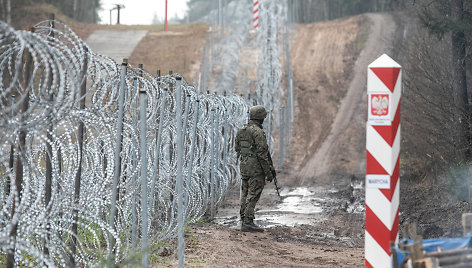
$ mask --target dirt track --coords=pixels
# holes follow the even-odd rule
[[[110,30],[96,30],[88,37],[86,42],[92,49],[94,51],[99,53],[110,57],[118,63],[122,62],[123,58],[129,58],[137,45],[142,38],[146,35],[147,31],[141,30],[116,31]]]
[[[186,265],[192,267],[363,267],[363,243],[364,227],[362,176],[364,165],[365,137],[364,133],[366,73],[367,65],[383,53],[388,53],[387,41],[394,34],[396,25],[389,14],[369,14],[335,21],[298,26],[291,48],[295,90],[296,126],[293,133],[289,160],[285,169],[279,172],[278,177],[283,189],[282,194],[283,200],[278,199],[272,185],[266,185],[256,213],[256,223],[267,228],[263,234],[241,233],[238,229],[239,190],[236,184],[219,210],[215,224],[206,224],[192,227],[186,249]],[[177,264],[175,257],[158,266],[173,266]],[[293,194],[301,189],[311,189],[307,195]],[[313,204],[312,212],[301,206]],[[289,204],[293,211],[282,210]]]
[[[368,21],[368,25],[363,25],[369,29],[369,34],[364,46],[354,66],[344,62],[343,78],[349,78],[350,83],[342,100],[336,103],[337,109],[335,116],[327,116],[322,113],[312,114],[310,110],[298,113],[300,121],[319,121],[320,129],[324,129],[324,133],[318,131],[319,135],[323,135],[321,146],[316,147],[309,151],[300,163],[307,163],[298,167],[301,183],[310,182],[314,177],[327,178],[329,174],[363,174],[365,170],[365,132],[364,125],[365,121],[366,77],[367,65],[384,53],[388,53],[388,46],[395,32],[395,24],[392,17],[386,14],[370,14],[365,16]],[[311,140],[309,136],[296,130],[294,144],[298,140]],[[322,102],[328,102],[331,93],[324,93],[320,91],[317,97]],[[326,62],[314,60],[317,64],[311,68],[323,70]],[[305,100],[307,93],[299,92],[297,100]],[[327,91],[332,91],[337,89],[323,83],[321,84]],[[362,40],[358,40],[357,47],[362,46]],[[333,62],[334,66],[337,60],[329,57]],[[305,133],[318,132],[311,129]],[[326,57],[333,55],[321,53]],[[303,104],[299,103],[298,107],[302,108]],[[296,127],[303,127],[301,123]],[[365,30],[361,28],[360,33]]]
[[[355,267],[359,265],[363,253],[360,249],[355,249],[348,251],[343,247],[336,246],[328,247],[300,242],[288,242],[283,240],[282,236],[271,231],[263,233],[243,233],[239,231],[220,226],[207,226],[194,229],[195,239],[190,239],[190,243],[197,241],[195,245],[187,246],[186,253],[186,258],[187,266],[192,267]]]

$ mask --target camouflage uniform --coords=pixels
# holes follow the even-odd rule
[[[272,182],[273,176],[271,171],[273,168],[268,161],[268,147],[265,133],[262,128],[262,122],[266,115],[265,109],[261,106],[256,106],[251,108],[251,113],[255,107],[262,109],[264,113],[258,114],[250,113],[251,120],[237,131],[235,149],[240,160],[240,171],[242,179],[242,190],[240,215],[243,223],[249,223],[253,224],[255,206],[259,199],[265,184],[265,178]]]

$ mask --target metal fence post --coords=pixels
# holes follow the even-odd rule
[[[136,197],[138,192],[137,175],[132,176],[132,184],[133,190],[136,194],[133,194],[131,198],[132,198],[132,231],[131,236],[133,248],[137,246],[138,235],[137,224],[138,226],[137,206],[137,202]],[[135,75],[133,78],[133,83],[132,96],[134,96],[132,104],[133,111],[132,120],[133,129],[136,130],[138,129],[138,104],[139,92],[137,86],[137,78]],[[136,170],[138,161],[136,152],[137,151],[133,150],[132,155],[132,170]],[[136,141],[133,146],[137,147]],[[135,141],[135,139],[132,140]]]
[[[181,86],[181,78],[177,76],[176,81],[176,113],[177,135],[177,176],[176,181],[177,203],[178,219],[177,217],[178,247],[178,251],[179,267],[184,267],[184,226],[183,203],[183,180],[182,171],[183,165],[182,161],[183,156],[182,121],[182,110],[181,103],[182,99],[181,94],[182,89]]]
[[[279,137],[279,170],[282,169],[284,157],[284,127],[285,111],[285,107],[281,107],[280,110],[280,116],[279,120],[280,124]]]
[[[267,115],[267,140],[269,151],[271,150],[272,146],[271,138],[272,136],[272,116],[273,112],[272,108],[270,108]]]
[[[10,146],[11,146],[10,150],[9,167],[11,176],[6,176],[6,179],[4,193],[5,199],[6,197],[7,199],[10,194],[11,184],[11,178],[14,177],[14,171],[15,173],[14,166],[15,146],[14,142],[12,142]],[[11,95],[11,117],[13,120],[14,116],[14,110],[13,108],[15,104],[15,95]],[[13,133],[13,138],[15,135],[15,133]]]
[[[142,235],[141,239],[143,256],[142,257],[142,263],[143,267],[149,267],[149,253],[148,230],[148,201],[147,190],[148,186],[147,171],[148,165],[147,156],[147,152],[146,131],[147,133],[146,119],[147,97],[145,88],[140,86],[139,88],[140,106],[140,130],[140,142],[141,176],[141,197],[142,219],[142,229],[141,231]],[[142,72],[142,66],[140,66],[141,70]]]
[[[49,123],[47,132],[46,153],[45,165],[46,163],[45,178],[45,187],[44,192],[45,207],[48,207],[51,199],[52,191],[52,145],[53,137],[52,133],[54,129],[53,123]],[[49,17],[50,31],[48,35],[52,40],[54,37],[54,32],[53,30],[55,26],[54,19],[55,16],[53,12]],[[79,145],[79,150],[81,151],[82,144],[83,132],[83,124],[82,121],[79,125],[78,141]],[[46,255],[49,255],[49,250],[47,244],[49,238],[47,234],[44,243],[43,253]],[[75,253],[75,243],[74,239],[71,248],[71,259],[73,265],[73,261],[72,257]],[[52,103],[54,100],[54,94],[50,89],[48,98]],[[81,71],[81,75],[85,78],[86,72],[86,63],[84,67]],[[80,153],[78,170],[77,174],[81,172],[81,155]],[[51,88],[53,82],[51,77],[49,77],[48,82],[48,87]],[[53,113],[53,107],[52,106],[48,112]],[[82,84],[81,86],[81,94],[82,92]],[[85,90],[86,90],[85,85],[83,85]],[[83,107],[79,108],[83,110]],[[82,103],[80,102],[80,107]],[[49,230],[45,231],[48,232]]]
[[[288,106],[290,107],[289,112],[289,114],[286,114],[286,117],[289,117],[292,122],[294,119],[293,95],[293,82],[292,78],[291,61],[291,57],[289,43],[289,29],[288,22],[287,22],[285,27],[284,38],[284,42],[286,58],[286,72],[288,77],[287,81],[288,97]]]
[[[186,138],[186,132],[188,120],[189,107],[190,103],[190,99],[191,95],[189,94],[187,94],[185,100],[185,105],[183,121],[182,132],[182,142],[185,142]],[[184,194],[183,200],[184,198],[184,207],[187,208],[187,203],[188,205],[187,199],[188,201],[188,195],[187,191],[184,191],[183,196]],[[183,177],[183,181],[184,185],[187,185],[187,177]],[[185,149],[182,150],[184,150],[183,154],[183,158],[185,155]]]
[[[44,204],[47,211],[48,209],[52,194],[52,176],[53,178],[52,163],[53,155],[51,142],[52,143],[54,138],[52,134],[55,128],[52,123],[49,123],[46,132],[47,132],[46,137],[45,167],[45,174],[44,197]],[[49,250],[48,245],[49,237],[48,233],[50,228],[46,226],[46,234],[43,243],[43,252],[47,257],[49,254]],[[82,125],[79,122],[79,131],[78,135],[79,151],[81,151],[83,134],[83,124],[81,121]],[[75,253],[75,242],[73,238],[71,246],[71,253],[70,260],[73,265],[73,256]],[[81,173],[81,161],[82,156],[79,152],[79,164],[77,173]],[[54,100],[53,92],[49,92],[49,99],[52,103]],[[52,86],[52,80],[50,78],[47,85],[51,88]],[[51,107],[49,112],[53,114],[53,108]],[[72,228],[72,232],[74,232],[74,222]],[[75,219],[75,211],[73,211],[74,217]],[[46,221],[50,221],[47,218]],[[46,223],[47,226],[50,224]]]
[[[128,59],[124,59],[121,66],[120,81],[118,101],[118,113],[116,130],[117,130],[115,147],[114,152],[114,173],[112,189],[111,205],[110,214],[109,225],[112,230],[115,231],[116,205],[117,201],[119,179],[121,175],[121,158],[122,142],[123,138],[122,134],[123,126],[124,104],[126,81],[125,82],[128,62]],[[109,253],[112,262],[114,259],[111,253],[112,253],[115,241],[112,235],[111,238],[112,242],[110,246]]]
[[[76,265],[75,256],[77,239],[78,225],[78,209],[80,198],[80,191],[82,170],[83,154],[83,144],[85,132],[86,130],[83,122],[80,120],[78,128],[78,134],[77,141],[79,145],[79,163],[77,172],[75,177],[74,184],[74,207],[73,211],[72,236],[71,252],[70,261],[72,266]],[[80,110],[85,110],[86,87],[87,79],[86,81],[87,73],[87,59],[86,57],[84,64],[82,72],[83,80],[81,85],[80,94],[80,102],[79,106]],[[86,53],[89,51],[85,48]]]
[[[288,103],[285,107],[285,114],[284,118],[285,124],[285,135],[284,133],[285,141],[285,152],[284,150],[285,155],[289,155],[290,149],[290,142],[291,136],[290,138],[291,132],[290,108]]]
[[[194,115],[190,141],[191,143],[189,157],[189,163],[187,167],[187,181],[190,181],[192,176],[193,168],[193,161],[194,157],[193,157],[195,145],[196,145],[196,133],[198,121],[199,113],[199,106],[200,104],[198,98],[195,103],[195,113]]]
[[[213,219],[215,215],[213,214],[215,213],[214,209],[215,203],[214,205],[215,199],[214,179],[215,175],[215,152],[214,154],[215,148],[215,109],[211,108],[210,120],[211,124],[211,133],[210,138],[211,136],[210,157],[210,218]]]
[[[157,181],[158,176],[160,175],[159,171],[160,161],[159,162],[160,154],[160,147],[162,136],[163,125],[164,121],[164,117],[165,105],[167,97],[167,89],[162,90],[162,100],[160,109],[159,114],[159,119],[158,130],[156,139],[156,143],[154,159],[154,171],[151,184],[151,212],[154,211],[154,207],[156,202],[154,199],[155,199],[155,195],[154,193],[155,189],[155,185]]]
[[[197,84],[198,82],[197,86],[198,84],[197,88],[197,92],[201,92],[201,75],[202,77],[201,72],[199,72],[198,74],[198,78],[197,82],[198,80]]]
[[[187,94],[185,100],[185,106],[183,122],[182,130],[183,132],[183,136],[182,140],[185,141],[185,131],[187,127],[188,117],[190,101],[191,94]]]
[[[223,167],[226,167],[226,163],[228,150],[227,134],[228,130],[227,121],[227,109],[225,108],[223,123],[223,129],[222,133],[223,135],[223,156],[222,163]]]
[[[216,110],[215,127],[215,139],[214,137],[215,144],[213,153],[215,156],[214,166],[215,170],[215,174],[214,181],[213,181],[217,186],[218,180],[216,179],[217,171],[219,168],[220,154],[219,150],[220,140],[220,114],[220,109],[218,106]],[[214,208],[216,211],[216,204],[215,202]]]
[[[20,130],[18,134],[18,140],[19,142],[17,150],[16,170],[15,175],[15,191],[13,194],[13,202],[10,217],[12,224],[10,235],[12,242],[12,248],[8,248],[6,268],[10,268],[14,267],[15,262],[16,240],[18,228],[18,220],[15,216],[16,211],[16,207],[21,201],[23,178],[23,164],[25,151],[26,135],[26,130]],[[25,50],[23,55],[25,62],[25,70],[22,88],[24,96],[20,113],[19,121],[23,121],[23,115],[29,108],[29,91],[28,87],[30,86],[33,66],[33,60],[31,52]],[[34,28],[31,27],[27,30],[34,32]]]

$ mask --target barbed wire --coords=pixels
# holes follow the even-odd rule
[[[281,60],[283,41],[288,42],[288,35],[280,34],[288,30],[288,3],[283,1],[259,0],[259,26],[254,29],[251,21],[252,15],[250,7],[254,1],[248,0],[244,1],[234,1],[225,5],[231,10],[228,14],[228,23],[221,24],[219,12],[214,10],[204,19],[212,25],[210,29],[210,41],[205,46],[200,75],[203,89],[210,89],[221,94],[225,91],[232,93],[244,94],[250,104],[261,104],[268,110],[268,116],[264,123],[264,127],[267,133],[270,151],[274,149],[274,133],[288,130],[285,143],[290,139],[290,129],[294,119],[293,112],[293,95],[288,85],[285,93],[282,84],[283,78],[287,81],[292,80],[291,72],[287,69],[284,76]],[[290,59],[290,53],[286,50],[287,59]],[[282,126],[277,122],[283,122]],[[279,130],[275,129],[278,124]]]
[[[141,69],[126,64],[119,66],[108,57],[95,53],[64,24],[54,20],[55,28],[51,27],[51,21],[44,21],[34,26],[35,32],[16,30],[0,21],[0,195],[2,199],[0,214],[0,250],[18,266],[94,266],[104,261],[120,262],[131,257],[139,251],[137,244],[146,233],[152,243],[175,237],[177,229],[177,199],[176,184],[178,165],[178,153],[177,129],[181,128],[183,155],[182,169],[184,200],[184,218],[193,223],[219,204],[228,188],[238,176],[237,159],[233,149],[235,132],[247,119],[248,103],[237,95],[224,96],[199,92],[178,74],[154,77]],[[177,90],[182,90],[181,109],[177,108]],[[139,109],[143,104],[145,113],[142,117]],[[140,126],[144,119],[146,124],[145,132]],[[139,137],[145,137],[144,155],[142,148],[143,140]],[[143,167],[147,175],[142,181]],[[121,119],[122,131],[118,131]]]

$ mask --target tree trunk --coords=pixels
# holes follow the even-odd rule
[[[74,19],[77,19],[77,14],[78,0],[73,0],[73,15],[72,15]]]
[[[6,3],[6,21],[10,26],[11,24],[11,0],[7,0]]]
[[[93,11],[93,23],[98,23],[97,12],[97,11],[100,7],[99,1],[98,0],[94,0]],[[187,20],[188,19],[191,17],[187,16]],[[190,24],[190,21],[188,21],[187,24]]]
[[[323,21],[325,21],[329,20],[329,5],[328,1],[330,0],[324,0],[323,3]]]
[[[0,11],[1,9],[0,17],[1,15],[0,19],[4,21],[6,21],[5,6],[4,0],[0,0]]]
[[[466,41],[464,31],[456,29],[452,31],[451,39],[452,53],[452,79],[453,99],[456,111],[457,121],[457,129],[460,133],[457,133],[457,142],[456,147],[459,157],[463,157],[470,156],[469,141],[469,124],[467,116],[468,114],[468,101],[466,77],[466,68],[465,55]],[[460,25],[462,22],[464,14],[463,0],[451,0],[451,19],[455,25]]]
[[[328,0],[327,2],[328,8],[327,6],[328,12],[328,16],[327,20],[331,20],[333,16],[333,10],[332,1]]]
[[[306,23],[307,21],[307,8],[308,2],[307,4],[305,0],[304,2],[301,3],[299,8],[300,8],[301,20],[302,23]]]

